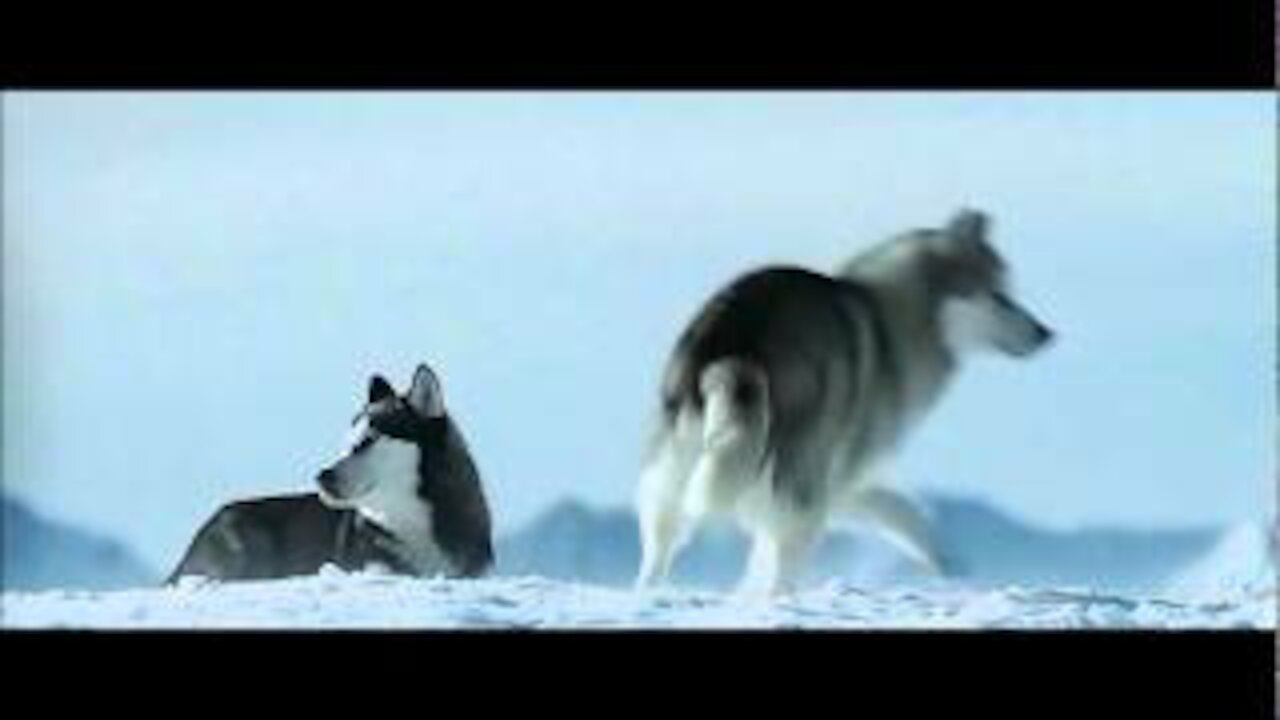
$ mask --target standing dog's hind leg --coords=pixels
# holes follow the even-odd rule
[[[642,475],[636,500],[641,546],[641,566],[635,582],[637,588],[649,587],[666,579],[676,554],[687,539],[690,531],[682,517],[681,502],[689,474],[688,461],[683,457],[674,439],[668,439]]]
[[[665,580],[669,574],[671,566],[684,534],[678,507],[673,503],[657,500],[641,504],[638,515],[640,527],[641,549],[641,567],[635,583],[636,588],[649,587]]]

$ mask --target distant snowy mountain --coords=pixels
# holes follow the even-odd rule
[[[1151,530],[1084,528],[1067,531],[1044,530],[1022,522],[984,502],[939,496],[931,501],[942,549],[948,553],[956,576],[968,582],[986,585],[1031,584],[1042,586],[1083,586],[1113,590],[1151,590],[1211,550],[1223,532],[1218,528]]]
[[[925,496],[924,501],[932,516],[949,578],[982,588],[1009,585],[1052,587],[1084,587],[1109,591],[1154,590],[1199,562],[1213,568],[1222,562],[1207,556],[1232,554],[1234,545],[1222,547],[1222,530],[1210,529],[1143,531],[1098,528],[1059,532],[1035,528],[981,501],[947,496]],[[636,519],[628,509],[593,509],[568,499],[551,508],[527,526],[499,541],[498,572],[507,575],[531,575],[616,586],[630,584],[640,560]],[[864,585],[911,585],[931,582],[910,561],[873,533],[854,531],[831,534],[816,553],[810,582],[834,578]],[[727,588],[735,581],[745,562],[747,542],[734,528],[720,527],[702,531],[678,559],[673,572],[675,582],[697,587]]]
[[[101,590],[148,585],[157,582],[158,576],[138,559],[120,542],[41,517],[15,499],[0,496],[0,528],[3,552],[0,579],[5,590],[76,589]]]
[[[540,575],[548,578],[575,579],[582,582],[609,585],[619,585],[627,581],[639,562],[638,540],[634,516],[626,510],[591,508],[576,500],[564,500],[554,505],[521,530],[499,539],[496,552],[498,571],[504,575]]]
[[[634,514],[629,510],[591,508],[575,500],[565,500],[553,506],[521,530],[498,540],[497,567],[501,575],[536,575],[549,578],[618,587],[630,584],[640,563],[638,528]],[[678,558],[673,571],[676,581],[700,587],[720,587],[730,584],[745,558],[746,546],[730,529],[712,527],[702,532]]]

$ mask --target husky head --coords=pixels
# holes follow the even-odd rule
[[[938,316],[944,340],[949,349],[957,355],[972,350],[994,350],[1012,357],[1026,357],[1044,348],[1053,339],[1053,332],[1012,298],[1010,274],[1004,261],[987,239],[989,220],[985,213],[966,209],[957,213],[943,230],[930,234],[929,282],[939,302]]]
[[[377,522],[393,526],[420,505],[421,463],[427,444],[442,431],[443,424],[447,422],[440,383],[434,373],[424,364],[417,367],[409,392],[401,397],[382,376],[374,375],[369,382],[367,404],[354,420],[342,455],[336,462],[321,471],[317,478],[321,499],[333,508],[353,508]]]

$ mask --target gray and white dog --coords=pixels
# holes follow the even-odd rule
[[[458,428],[445,410],[441,386],[435,374],[424,364],[417,367],[409,393],[399,397],[387,381],[376,374],[369,382],[367,404],[354,421],[344,456],[318,475],[319,492],[240,500],[223,506],[201,527],[168,583],[190,574],[220,580],[267,579],[315,573],[327,563],[349,570],[373,567],[404,575],[468,577],[484,574],[493,564],[490,516],[479,474]]]
[[[786,266],[767,267],[743,275],[715,294],[682,333],[664,371],[657,428],[650,442],[636,498],[642,542],[642,563],[636,583],[641,588],[666,579],[676,553],[703,520],[715,514],[732,518],[752,536],[752,549],[739,591],[772,594],[792,589],[813,546],[831,524],[855,518],[872,522],[927,567],[939,566],[924,514],[902,494],[886,486],[878,470],[945,390],[962,356],[972,350],[993,349],[1008,356],[1026,357],[1049,343],[1053,333],[1010,297],[1009,270],[988,239],[988,216],[966,208],[941,228],[913,230],[896,236],[854,257],[834,275]]]

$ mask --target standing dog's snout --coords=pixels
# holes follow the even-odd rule
[[[1023,314],[1026,321],[1023,326],[1023,330],[1019,333],[1021,337],[1013,341],[1011,345],[1003,345],[1005,351],[1012,356],[1023,358],[1037,354],[1044,350],[1055,338],[1055,332],[1050,328],[1029,314]]]
[[[1035,327],[1035,339],[1037,347],[1042,348],[1050,344],[1055,340],[1056,334],[1051,328],[1037,321]]]

